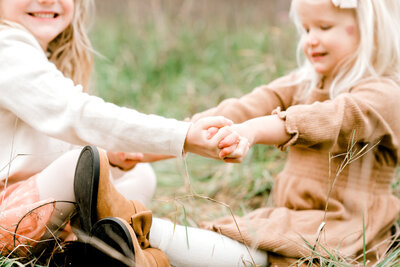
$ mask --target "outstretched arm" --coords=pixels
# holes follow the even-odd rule
[[[219,155],[220,149],[218,146],[219,142],[229,135],[233,143],[239,138],[237,134],[232,134],[232,129],[226,127],[232,125],[233,122],[221,116],[218,117],[212,117],[204,118],[193,123],[188,130],[184,146],[184,152],[189,152],[201,155],[202,156],[216,159],[220,159]],[[154,154],[138,153],[115,152],[109,151],[107,153],[110,164],[123,170],[129,170],[135,167],[136,163],[147,162],[152,162],[172,158],[175,156]],[[211,128],[216,130],[210,138],[208,130]],[[240,150],[237,154],[241,154]]]
[[[245,137],[248,141],[251,148],[254,144],[275,145],[279,145],[284,143],[288,141],[291,136],[287,132],[285,126],[285,122],[276,115],[270,115],[252,119],[239,124],[232,125],[231,128],[241,136]],[[236,150],[240,146],[234,147],[234,137],[232,136],[228,136],[219,143],[219,147],[222,149],[220,154],[221,158],[231,158],[233,159],[237,157]]]

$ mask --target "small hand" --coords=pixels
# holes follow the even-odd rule
[[[219,142],[218,146],[221,150],[220,155],[219,153],[220,158],[226,162],[233,163],[239,163],[243,161],[247,154],[251,145],[249,141],[246,137],[239,135],[244,133],[248,134],[247,128],[242,124],[235,124],[229,127],[233,130],[230,134],[224,138]],[[208,138],[212,138],[218,131],[218,129],[214,127],[208,129]]]
[[[139,163],[145,163],[145,162],[149,163],[166,159],[172,158],[175,156],[157,154],[141,153],[136,153],[116,152],[108,151],[107,154],[109,161],[111,166],[117,167],[122,170],[127,171],[133,168]]]
[[[122,170],[126,171],[131,169],[135,167],[137,163],[140,163],[144,156],[143,153],[135,153],[117,152],[107,151],[107,155],[109,160],[110,165],[116,167],[120,168]]]
[[[221,159],[228,163],[240,163],[243,161],[247,154],[250,148],[250,145],[247,138],[243,137],[240,136],[238,142],[230,146],[222,148],[220,153],[219,155]]]

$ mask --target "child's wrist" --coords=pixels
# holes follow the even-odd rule
[[[251,121],[246,121],[240,124],[242,129],[239,132],[239,134],[247,139],[249,143],[250,148],[251,147],[255,144],[256,144],[256,136],[254,136],[254,131],[252,131],[253,127],[251,123]]]

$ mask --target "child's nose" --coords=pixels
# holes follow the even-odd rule
[[[311,31],[307,34],[307,38],[306,40],[307,44],[311,45],[312,46],[318,45],[319,44],[319,40],[316,34],[314,33],[316,32]]]

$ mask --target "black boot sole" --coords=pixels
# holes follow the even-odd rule
[[[74,191],[76,202],[77,202],[81,228],[86,233],[90,233],[94,224],[97,222],[97,198],[99,182],[100,168],[100,162],[99,153],[96,147],[92,146],[85,146],[82,150],[78,159],[75,172],[74,183]]]
[[[124,223],[122,219],[113,217],[108,217],[98,221],[93,227],[91,234],[91,239],[88,244],[87,252],[89,257],[94,260],[95,266],[100,266],[119,267],[134,266],[134,248],[131,234],[135,234],[129,231],[127,223]],[[105,243],[107,247],[103,247]]]

